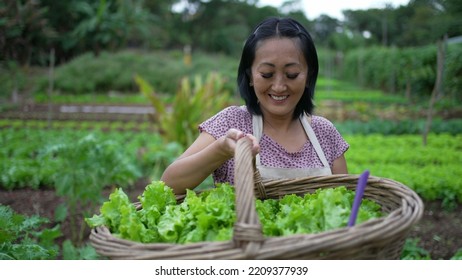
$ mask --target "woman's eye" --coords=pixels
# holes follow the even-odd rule
[[[292,79],[296,79],[297,78],[299,74],[297,73],[293,74],[288,74],[287,75],[286,74],[287,78]]]
[[[286,76],[289,79],[296,79],[298,77],[299,73],[293,73],[295,74],[287,73]],[[261,73],[261,76],[266,79],[272,78],[273,77],[273,73]]]

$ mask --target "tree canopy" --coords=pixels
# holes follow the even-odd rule
[[[300,0],[288,0],[281,7],[263,6],[257,5],[259,0],[158,0],[154,1],[134,0],[73,0],[63,1],[41,0],[6,0],[0,3],[0,62],[11,60],[24,64],[46,65],[49,51],[54,48],[58,63],[65,62],[82,53],[91,51],[97,55],[102,50],[114,51],[125,48],[158,49],[182,49],[186,44],[197,50],[230,54],[237,54],[251,29],[261,20],[270,16],[291,16],[302,22],[311,32],[317,44],[321,46],[339,50],[346,50],[359,46],[371,46],[375,45],[405,47],[432,44],[444,36],[453,37],[462,35],[462,2],[457,0],[412,0],[406,5],[397,7],[387,6],[381,9],[355,10],[345,10],[343,20],[323,15],[310,21],[302,11]]]

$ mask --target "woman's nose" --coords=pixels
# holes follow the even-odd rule
[[[272,90],[275,92],[284,92],[287,88],[286,82],[284,76],[280,75],[277,75],[274,80],[272,86]]]

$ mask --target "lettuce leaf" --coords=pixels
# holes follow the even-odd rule
[[[101,215],[95,215],[91,218],[86,218],[85,220],[87,224],[91,227],[101,226],[105,225],[113,232],[118,233],[118,229],[121,221],[122,216],[120,211],[122,207],[130,207],[131,203],[127,195],[120,188],[116,188],[109,196],[109,201],[104,202],[100,210]]]
[[[345,227],[348,221],[355,193],[349,190],[345,186],[321,189],[316,190],[314,194],[306,194],[302,197],[294,194],[284,196],[279,201],[270,199],[263,201],[257,201],[256,207],[263,229],[263,233],[267,236],[282,236],[294,234],[302,234],[317,233],[338,228]],[[377,218],[382,215],[380,205],[368,199],[363,199],[358,215],[357,224],[373,218]]]
[[[145,243],[158,242],[163,242],[183,244],[204,241],[226,241],[232,239],[234,224],[236,220],[234,187],[228,184],[219,184],[214,188],[198,193],[188,189],[183,203],[178,203],[172,189],[160,181],[152,181],[138,198],[142,207],[139,211],[121,189],[117,189],[110,195],[109,200],[101,206],[101,214],[85,219],[91,227],[102,225],[108,226],[113,234],[123,238]],[[281,236],[297,234],[317,233],[346,226],[350,213],[354,197],[354,192],[344,187],[317,189],[313,194],[307,194],[300,196],[293,194],[287,195],[279,199],[256,200],[256,210],[262,225],[263,235],[268,236]],[[358,214],[357,224],[382,215],[380,204],[364,198]]]

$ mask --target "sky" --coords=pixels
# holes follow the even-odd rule
[[[342,10],[350,9],[351,10],[364,10],[372,8],[384,8],[386,4],[391,4],[391,6],[396,7],[403,5],[407,5],[409,2],[409,0],[353,0],[349,1],[343,0],[301,0],[302,9],[308,19],[312,20],[318,17],[322,14],[325,14],[329,16],[337,19],[342,20],[343,18]],[[263,6],[268,5],[276,7],[280,7],[286,0],[259,0],[259,6]]]

